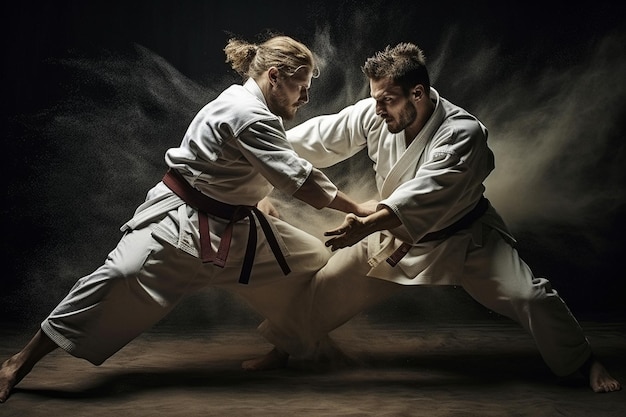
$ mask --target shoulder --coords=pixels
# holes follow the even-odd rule
[[[384,125],[383,119],[376,114],[376,101],[372,98],[368,97],[368,98],[361,99],[343,109],[341,113],[346,113],[351,120],[362,128],[366,132],[371,132],[379,128]]]
[[[347,108],[352,108],[352,111],[360,115],[364,118],[369,120],[376,119],[376,103],[374,99],[370,97],[356,101],[353,105]]]
[[[205,106],[205,110],[217,123],[229,125],[236,136],[253,123],[264,121],[278,121],[281,119],[271,112],[264,102],[241,85],[232,85],[225,90],[214,100]]]
[[[455,136],[460,137],[487,138],[487,129],[478,118],[460,106],[456,105],[441,97],[441,104],[443,107],[445,113],[444,120],[441,126],[442,129],[454,134]]]

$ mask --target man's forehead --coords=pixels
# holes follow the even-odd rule
[[[311,67],[301,66],[294,73],[291,77],[292,80],[299,83],[310,84],[313,74]]]
[[[384,78],[376,80],[372,79],[370,81],[370,93],[373,98],[378,98],[385,95],[394,95],[401,94],[402,90],[401,86],[397,84],[390,78]]]

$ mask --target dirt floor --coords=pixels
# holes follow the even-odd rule
[[[162,325],[138,338],[99,368],[58,351],[45,358],[18,386],[6,403],[0,405],[0,417],[75,416],[186,416],[438,416],[585,416],[626,416],[626,390],[609,394],[593,394],[582,378],[559,379],[548,371],[527,334],[509,321],[483,321],[396,327],[369,324],[357,319],[333,333],[336,339],[356,362],[339,368],[313,369],[309,363],[293,361],[288,369],[259,373],[244,372],[240,368],[241,361],[266,352],[270,346],[251,328],[241,326],[189,331]],[[621,322],[582,322],[590,341],[613,375],[626,383],[626,324]],[[32,334],[3,325],[0,343],[0,356],[7,357],[23,345]]]

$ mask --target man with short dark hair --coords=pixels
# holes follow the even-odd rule
[[[327,245],[337,252],[317,274],[311,291],[312,307],[311,319],[298,338],[306,339],[311,346],[327,337],[328,333],[361,311],[389,297],[407,285],[459,285],[484,306],[519,323],[531,334],[546,363],[555,374],[565,376],[580,370],[589,377],[591,388],[597,392],[617,391],[622,387],[594,357],[581,328],[565,304],[546,279],[535,277],[513,247],[514,239],[501,217],[484,196],[484,181],[494,168],[494,156],[487,143],[487,129],[476,117],[443,98],[431,86],[422,50],[412,43],[402,43],[377,53],[365,62],[363,71],[369,78],[371,97],[357,102],[336,114],[316,117],[288,131],[287,136],[296,151],[319,168],[328,167],[348,158],[365,147],[373,163],[380,200],[371,202],[372,214],[365,216],[347,214],[342,225],[327,232]],[[265,336],[277,347],[264,358],[285,358],[288,344],[283,335],[273,334],[272,326],[266,322],[262,327]]]

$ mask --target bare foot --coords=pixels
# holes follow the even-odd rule
[[[287,365],[289,354],[274,347],[272,350],[263,356],[242,362],[242,368],[247,371],[264,371],[276,369],[285,368]]]
[[[592,390],[597,393],[612,392],[621,390],[621,384],[611,376],[601,363],[594,359],[590,365],[589,370],[589,380]]]
[[[4,403],[17,383],[21,381],[28,372],[30,370],[25,370],[21,363],[18,353],[4,362],[0,368],[0,403]]]
[[[5,402],[13,389],[33,368],[38,361],[49,353],[59,347],[44,333],[40,329],[22,350],[4,362],[0,368],[0,403]]]

